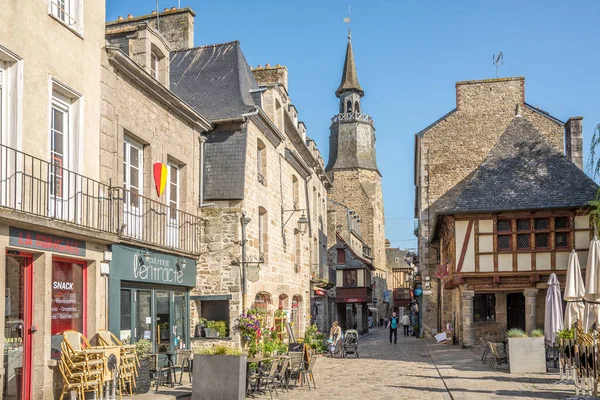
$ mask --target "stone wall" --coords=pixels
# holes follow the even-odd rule
[[[418,236],[419,258],[420,267],[424,276],[431,276],[431,295],[423,296],[424,309],[423,320],[426,334],[430,334],[432,329],[439,330],[438,300],[439,280],[434,278],[438,258],[436,249],[430,248],[428,243],[433,222],[433,215],[427,210],[435,201],[480,165],[514,116],[517,103],[523,105],[525,100],[524,78],[504,78],[479,81],[466,81],[456,83],[456,109],[419,134],[417,138],[417,167],[416,176],[417,194],[416,205],[419,224]],[[529,106],[523,106],[521,112],[549,141],[553,145],[562,152],[564,145],[564,133],[563,124],[544,113]]]

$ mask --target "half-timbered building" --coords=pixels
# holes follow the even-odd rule
[[[437,276],[442,280],[441,311],[442,327],[456,320],[455,330],[464,346],[472,346],[476,339],[491,340],[503,339],[506,330],[515,327],[530,331],[535,328],[543,328],[545,298],[548,278],[551,273],[556,273],[563,288],[569,253],[574,250],[578,253],[581,265],[585,267],[591,232],[585,204],[594,197],[598,187],[581,169],[549,142],[527,118],[521,116],[519,107],[515,116],[481,165],[431,205],[435,216],[430,244],[439,249],[440,256]]]

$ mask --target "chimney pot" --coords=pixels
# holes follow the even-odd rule
[[[128,18],[127,16],[128,19],[133,19],[133,15],[132,14],[128,14]]]
[[[267,63],[265,66],[266,68],[270,68],[270,64]]]
[[[281,64],[278,63],[276,66],[277,67],[281,67]]]
[[[121,16],[118,16],[118,21],[122,21],[125,19]]]
[[[151,15],[152,13],[152,15],[156,15],[156,10],[153,10],[155,11],[152,11]]]
[[[260,66],[259,64],[257,68],[261,68],[261,64]]]
[[[177,8],[176,7],[172,7],[171,10],[176,10]]]
[[[165,8],[164,10],[165,12],[171,10],[169,8]]]

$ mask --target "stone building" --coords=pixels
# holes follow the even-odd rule
[[[387,262],[391,269],[391,277],[388,281],[391,288],[393,306],[398,315],[402,315],[400,308],[407,312],[412,298],[411,293],[412,278],[413,270],[412,261],[408,251],[397,248],[392,248],[389,241],[386,240],[386,252]]]
[[[377,307],[381,315],[388,314],[388,306],[382,301],[386,290],[389,270],[386,262],[385,247],[385,229],[381,175],[376,164],[375,135],[373,119],[363,112],[361,102],[364,92],[358,81],[350,33],[349,31],[348,41],[341,83],[335,94],[340,100],[339,112],[332,120],[330,128],[330,147],[329,158],[326,170],[334,186],[329,193],[330,198],[346,205],[356,212],[361,218],[362,236],[370,248],[375,268],[374,278],[375,295],[373,300],[378,299]],[[330,237],[329,247],[336,245],[336,238]]]
[[[191,347],[190,292],[196,285],[196,265],[200,251],[200,165],[202,146],[201,134],[213,128],[212,124],[169,90],[169,59],[172,48],[169,41],[146,22],[132,24],[116,22],[106,24],[106,49],[102,53],[102,108],[100,135],[100,181],[111,187],[111,197],[117,201],[114,211],[119,239],[111,246],[112,256],[108,281],[108,329],[127,344],[148,338],[152,343],[154,352],[163,353]],[[171,18],[181,14],[170,12]]]
[[[201,189],[203,229],[200,261],[198,267],[197,286],[192,295],[192,323],[209,316],[228,320],[230,327],[245,308],[260,308],[265,312],[268,322],[272,321],[275,310],[280,309],[286,314],[295,336],[302,335],[311,315],[310,303],[312,294],[311,280],[320,280],[325,272],[324,264],[327,239],[326,198],[330,182],[324,172],[323,160],[314,144],[307,136],[305,125],[300,121],[288,93],[288,72],[286,67],[269,65],[250,70],[238,41],[179,50],[171,53],[170,77],[172,89],[178,96],[211,121],[215,128],[205,135]],[[244,292],[244,276],[248,282]]]
[[[588,216],[584,209],[588,201],[595,197],[598,186],[575,164],[550,144],[528,120],[519,114],[513,120],[480,166],[435,202],[432,207],[437,217],[433,226],[432,243],[441,250],[440,264],[446,272],[443,276],[442,324],[452,323],[456,314],[456,333],[464,346],[473,346],[475,337],[494,342],[504,339],[506,329],[517,328],[529,332],[533,329],[544,327],[546,289],[550,274],[555,273],[564,289],[566,272],[570,251],[577,251],[581,264],[586,265],[589,243],[592,237]],[[580,120],[568,120],[569,129],[581,129]]]
[[[460,182],[470,177],[482,164],[515,117],[515,105],[521,105],[520,113],[556,152],[562,153],[565,145],[572,150],[568,156],[581,167],[581,119],[572,119],[567,124],[545,112],[525,102],[525,78],[502,78],[479,81],[465,81],[456,83],[456,108],[417,134],[415,140],[415,216],[418,220],[419,264],[424,281],[430,282],[431,287],[422,300],[422,315],[425,334],[437,332],[450,321],[441,315],[448,316],[451,311],[449,298],[442,289],[438,277],[444,277],[448,274],[441,261],[439,248],[431,244],[437,215],[432,205]],[[512,209],[507,205],[497,210],[489,210],[491,214]],[[517,274],[530,275],[530,271]]]
[[[105,282],[100,273],[100,264],[104,259],[107,246],[115,236],[110,229],[110,221],[102,215],[108,203],[103,196],[106,188],[99,184],[100,64],[101,50],[104,43],[105,2],[70,1],[68,9],[60,6],[61,2],[52,0],[40,2],[3,2],[0,14],[0,221],[0,296],[6,300],[1,303],[0,347],[4,355],[0,371],[0,398],[51,399],[54,395],[54,386],[61,382],[57,364],[63,330],[73,328],[90,335],[105,326]]]

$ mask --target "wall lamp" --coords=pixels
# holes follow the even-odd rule
[[[141,256],[140,261],[144,264],[150,261],[151,257],[151,255],[149,251],[146,249],[144,248],[140,250],[140,254]]]
[[[305,214],[306,209],[301,209],[283,210],[282,208],[282,221],[286,212],[291,212],[290,216],[288,218],[282,226],[282,231],[295,213],[297,211],[302,211],[302,216],[298,219],[297,224],[297,228],[299,232],[303,235],[305,234],[308,228],[309,221]]]
[[[182,271],[181,270],[186,268],[187,264],[184,258],[178,258],[176,262],[176,266],[178,271]]]

